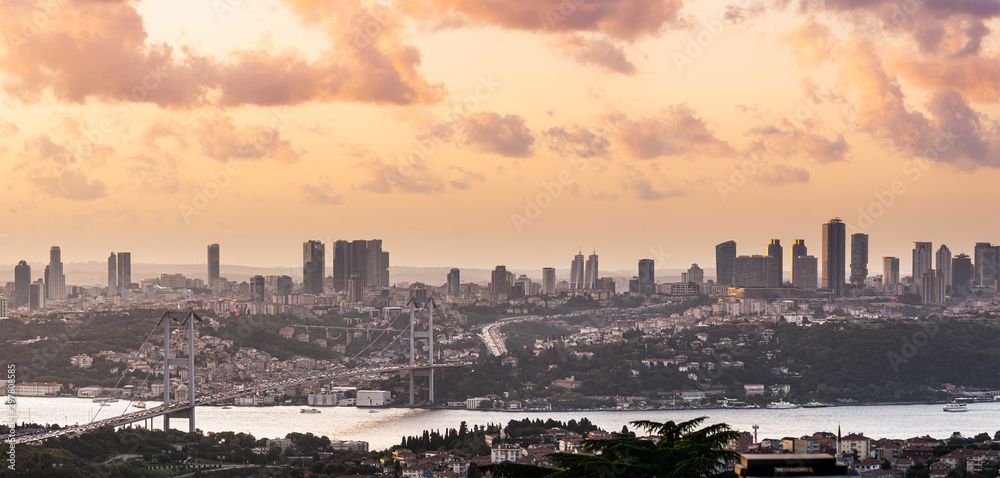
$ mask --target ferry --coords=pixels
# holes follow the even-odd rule
[[[311,414],[315,414],[322,413],[317,409],[313,408],[311,409],[302,409],[301,408],[300,413]]]
[[[118,401],[116,398],[110,397],[99,398],[101,397],[97,398],[94,398],[93,401],[95,403],[114,403]]]
[[[812,401],[814,402],[810,402],[803,405],[804,408],[819,408],[828,407],[828,405],[824,403],[820,402]]]
[[[781,401],[771,403],[767,405],[766,409],[795,409],[799,408],[799,405],[787,402],[780,400]]]
[[[143,401],[137,401],[132,404],[133,407],[136,408],[145,409],[146,407],[146,403]]]
[[[964,412],[968,411],[966,404],[962,403],[953,403],[946,405],[943,409],[943,411],[948,412]]]

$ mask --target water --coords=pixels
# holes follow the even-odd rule
[[[249,407],[201,407],[196,410],[197,427],[206,432],[234,431],[251,433],[258,438],[278,438],[292,432],[311,433],[341,440],[361,440],[369,442],[371,450],[384,449],[399,443],[403,435],[419,435],[423,430],[456,428],[465,420],[470,428],[475,424],[504,423],[512,419],[536,418],[566,421],[586,417],[597,426],[609,431],[618,431],[631,420],[680,421],[708,415],[708,423],[724,422],[740,431],[752,431],[752,425],[758,424],[760,439],[803,435],[821,431],[836,432],[839,424],[844,434],[857,431],[871,438],[906,438],[925,435],[943,439],[957,431],[968,437],[985,431],[991,436],[1000,428],[1000,402],[970,404],[968,413],[943,413],[943,405],[907,405],[857,406],[783,410],[743,409],[636,411],[520,412],[386,408],[370,414],[371,409],[348,407],[317,407],[322,414],[302,414],[299,406]],[[17,408],[18,422],[30,420],[39,423],[75,424],[89,422],[101,406],[89,399],[20,397]],[[126,400],[104,406],[97,418],[106,418],[122,413],[128,404]],[[187,420],[171,419],[171,427],[187,431]],[[156,418],[154,428],[162,428],[162,419]],[[146,402],[148,407],[158,406],[159,402]]]

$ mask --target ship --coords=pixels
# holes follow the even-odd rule
[[[222,406],[222,409],[231,409],[232,407],[228,405],[224,405],[226,406]]]
[[[943,409],[943,411],[948,412],[964,412],[968,411],[966,404],[960,403],[953,403],[946,405]]]
[[[301,408],[300,413],[311,414],[315,414],[322,413],[317,409],[313,408],[311,409],[302,409]]]
[[[802,405],[802,407],[807,408],[819,408],[828,407],[828,405],[824,403],[820,402],[813,401]]]
[[[99,398],[101,397],[97,398],[94,398],[93,401],[95,403],[114,403],[118,401],[116,398],[109,397]]]
[[[136,408],[145,409],[146,407],[146,403],[143,401],[137,401],[132,404],[133,407]]]
[[[766,409],[795,409],[799,408],[799,405],[787,402],[780,400],[781,401],[771,403],[767,405]]]

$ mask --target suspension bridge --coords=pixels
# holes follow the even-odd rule
[[[440,369],[472,366],[471,362],[434,364],[433,299],[421,301],[412,300],[407,306],[411,321],[404,329],[390,329],[402,313],[393,318],[389,328],[383,330],[383,335],[391,330],[400,332],[379,354],[385,351],[409,331],[409,363],[377,366],[363,366],[350,369],[320,371],[278,381],[262,383],[200,397],[196,396],[195,351],[195,323],[202,320],[195,312],[166,311],[147,338],[146,342],[158,328],[163,326],[164,336],[163,353],[160,359],[163,363],[164,392],[162,405],[99,420],[95,419],[88,423],[27,435],[8,437],[2,441],[10,445],[37,443],[60,436],[75,436],[100,427],[109,426],[117,427],[162,417],[164,429],[170,429],[170,418],[188,419],[189,431],[193,433],[196,429],[195,414],[196,407],[227,401],[243,396],[304,384],[360,376],[390,374],[407,372],[410,378],[409,403],[414,404],[415,373],[426,370],[429,377],[428,388],[428,401],[434,402],[434,371]],[[177,392],[171,400],[170,367],[189,367],[186,397]],[[184,330],[186,337],[186,357],[174,357],[170,347],[171,327],[172,323]],[[427,363],[417,363],[416,339],[428,339]],[[427,311],[429,318],[426,331],[415,330],[416,316],[419,311]],[[356,359],[376,342],[373,342],[352,359]]]

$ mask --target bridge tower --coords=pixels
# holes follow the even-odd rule
[[[164,334],[163,355],[164,373],[163,402],[165,406],[171,403],[170,390],[170,367],[184,366],[188,367],[187,408],[182,410],[163,415],[164,423],[163,429],[168,431],[170,418],[187,418],[189,422],[189,432],[194,433],[196,429],[195,420],[195,361],[194,328],[195,320],[202,321],[193,311],[185,312],[167,310],[163,315],[158,326],[162,324]],[[171,355],[170,338],[170,330],[171,322],[176,322],[180,328],[186,328],[187,357],[175,357]]]
[[[420,299],[412,298],[407,305],[410,310],[410,351],[409,355],[410,361],[410,365],[416,365],[416,352],[415,343],[416,339],[421,339],[426,338],[428,341],[429,378],[428,393],[428,402],[435,402],[435,378],[434,359],[434,302],[433,298]],[[428,312],[428,327],[426,331],[418,331],[415,327],[415,320],[416,314],[419,310],[426,308]],[[415,405],[415,399],[414,395],[415,385],[415,370],[410,370],[409,375],[409,405]]]

